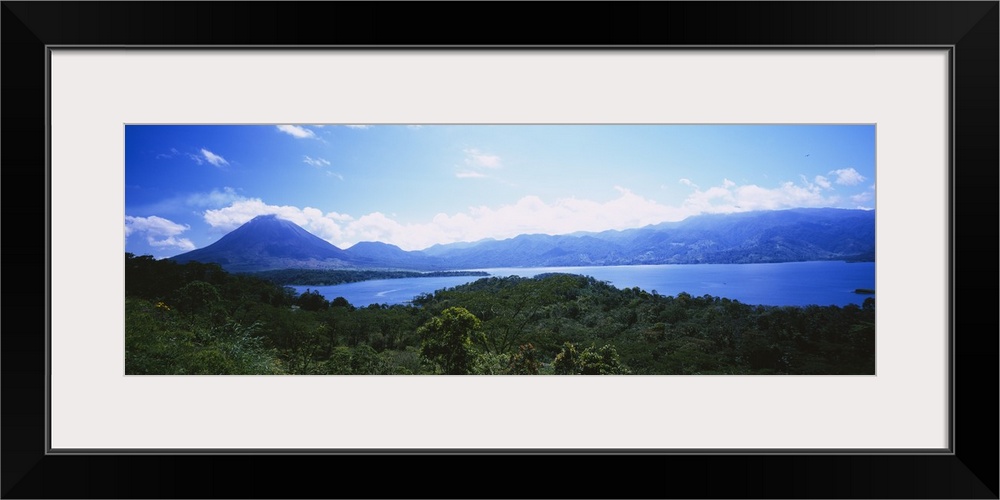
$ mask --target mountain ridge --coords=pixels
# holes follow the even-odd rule
[[[874,261],[875,239],[875,212],[870,210],[825,208],[797,208],[797,209],[697,215],[678,221],[660,223],[632,229],[574,233],[566,235],[524,234],[502,240],[491,239],[435,245],[419,251],[405,251],[395,245],[381,242],[359,242],[344,251],[291,222],[273,215],[258,216],[210,245],[170,258],[179,262],[194,260],[217,263],[229,271],[255,271],[292,268],[313,269],[399,269],[422,270],[475,269],[498,267],[539,267],[665,264],[791,262],[813,260]]]

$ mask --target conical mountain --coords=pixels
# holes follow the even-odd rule
[[[344,251],[307,231],[296,224],[272,214],[258,216],[239,227],[208,246],[175,256],[171,259],[180,263],[191,261],[220,264],[228,272],[247,272],[286,268],[322,269],[350,267],[350,258]]]

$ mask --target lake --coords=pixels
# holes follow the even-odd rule
[[[869,262],[816,261],[803,262],[755,264],[701,264],[577,267],[513,268],[477,269],[495,276],[511,276],[532,277],[539,274],[556,272],[588,275],[619,288],[638,287],[649,292],[675,296],[682,291],[694,296],[708,295],[733,299],[748,304],[787,306],[861,304],[869,295],[853,293],[857,289],[875,289],[875,263]],[[483,278],[476,276],[408,278],[369,281],[328,286],[292,286],[299,294],[307,289],[317,291],[329,300],[342,296],[355,307],[363,307],[372,304],[404,304],[421,294],[470,282]]]

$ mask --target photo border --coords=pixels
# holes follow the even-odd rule
[[[681,19],[698,13],[719,21],[698,34],[668,19],[679,30],[656,32],[640,7],[611,9],[640,29],[617,31],[617,39],[635,46],[776,46],[815,49],[818,44],[855,47],[952,45],[953,147],[952,260],[960,240],[966,250],[985,248],[986,259],[994,259],[997,185],[997,2],[927,2],[815,4],[792,2],[769,6],[728,4],[725,12],[716,5],[680,3],[665,6]],[[682,496],[792,497],[834,496],[838,497],[931,496],[943,498],[996,498],[996,428],[981,428],[965,417],[975,414],[987,422],[996,422],[995,390],[979,391],[996,383],[996,317],[963,305],[957,318],[954,302],[974,294],[992,297],[997,292],[992,283],[955,279],[958,268],[953,260],[952,320],[955,330],[986,331],[953,343],[952,453],[937,456],[803,453],[796,457],[770,455],[657,457],[656,465],[686,472],[670,479],[691,489]],[[5,106],[3,163],[7,168],[8,186],[39,185],[48,174],[46,121],[47,59],[49,47],[128,45],[241,47],[367,44],[402,46],[399,33],[377,37],[366,27],[338,31],[326,41],[300,38],[298,29],[265,29],[277,13],[307,24],[316,7],[307,4],[214,4],[210,10],[195,4],[77,4],[54,2],[4,2],[2,17],[6,101],[35,103],[29,109]],[[115,496],[159,496],[169,482],[172,497],[224,495],[275,497],[276,489],[221,486],[207,490],[185,485],[186,477],[163,478],[164,463],[146,457],[52,456],[44,439],[47,403],[37,389],[46,384],[45,341],[36,334],[8,330],[3,338],[3,452],[3,496],[24,497],[36,492],[67,492],[60,496],[109,496],[108,491],[126,491]],[[215,480],[233,479],[248,457],[207,455],[169,458],[173,470],[193,472],[195,465],[212,465]],[[46,235],[5,244],[5,256],[32,262],[48,256],[49,199],[45,198]],[[345,19],[408,19],[427,6],[380,9],[370,4],[336,7]],[[47,318],[50,311],[36,293],[7,298],[8,311],[19,311]],[[8,204],[8,229],[14,217],[23,220],[25,234],[38,234],[37,211]],[[631,497],[632,486],[585,484],[587,496]],[[464,32],[455,35],[468,48],[496,47],[497,41]],[[130,472],[161,479],[157,485],[130,483],[126,490],[112,489]],[[976,217],[987,230],[966,232],[956,239],[955,220]],[[679,491],[660,477],[642,485],[663,496]],[[53,477],[79,480],[81,464],[97,478],[85,482],[51,481]],[[728,473],[746,479],[734,485],[707,484]],[[587,48],[607,47],[599,40],[578,36]],[[231,14],[257,29],[226,25]],[[555,19],[543,23],[536,17],[534,33],[544,33]],[[517,490],[505,485],[490,494],[517,496]],[[413,490],[400,483],[395,496],[413,497]],[[230,31],[198,31],[213,21]],[[200,16],[194,28],[185,32],[183,20]],[[46,298],[50,269],[46,261],[43,285]],[[582,7],[598,20],[605,10]],[[428,46],[443,46],[432,36],[424,36]],[[131,21],[109,26],[108,16]],[[796,21],[811,24],[807,30],[790,25]],[[743,20],[765,19],[752,28]],[[521,11],[512,7],[501,19]],[[688,474],[712,466],[715,471]],[[266,463],[281,468],[272,456]],[[581,471],[598,472],[583,464]],[[372,459],[356,460],[374,466]],[[822,16],[824,23],[808,23]],[[406,467],[399,457],[393,464]]]

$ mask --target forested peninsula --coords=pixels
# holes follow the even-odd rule
[[[281,270],[259,271],[251,274],[283,286],[290,285],[325,286],[374,280],[408,278],[470,276],[490,276],[486,271],[430,271],[380,270],[331,270],[309,269],[285,269]]]

